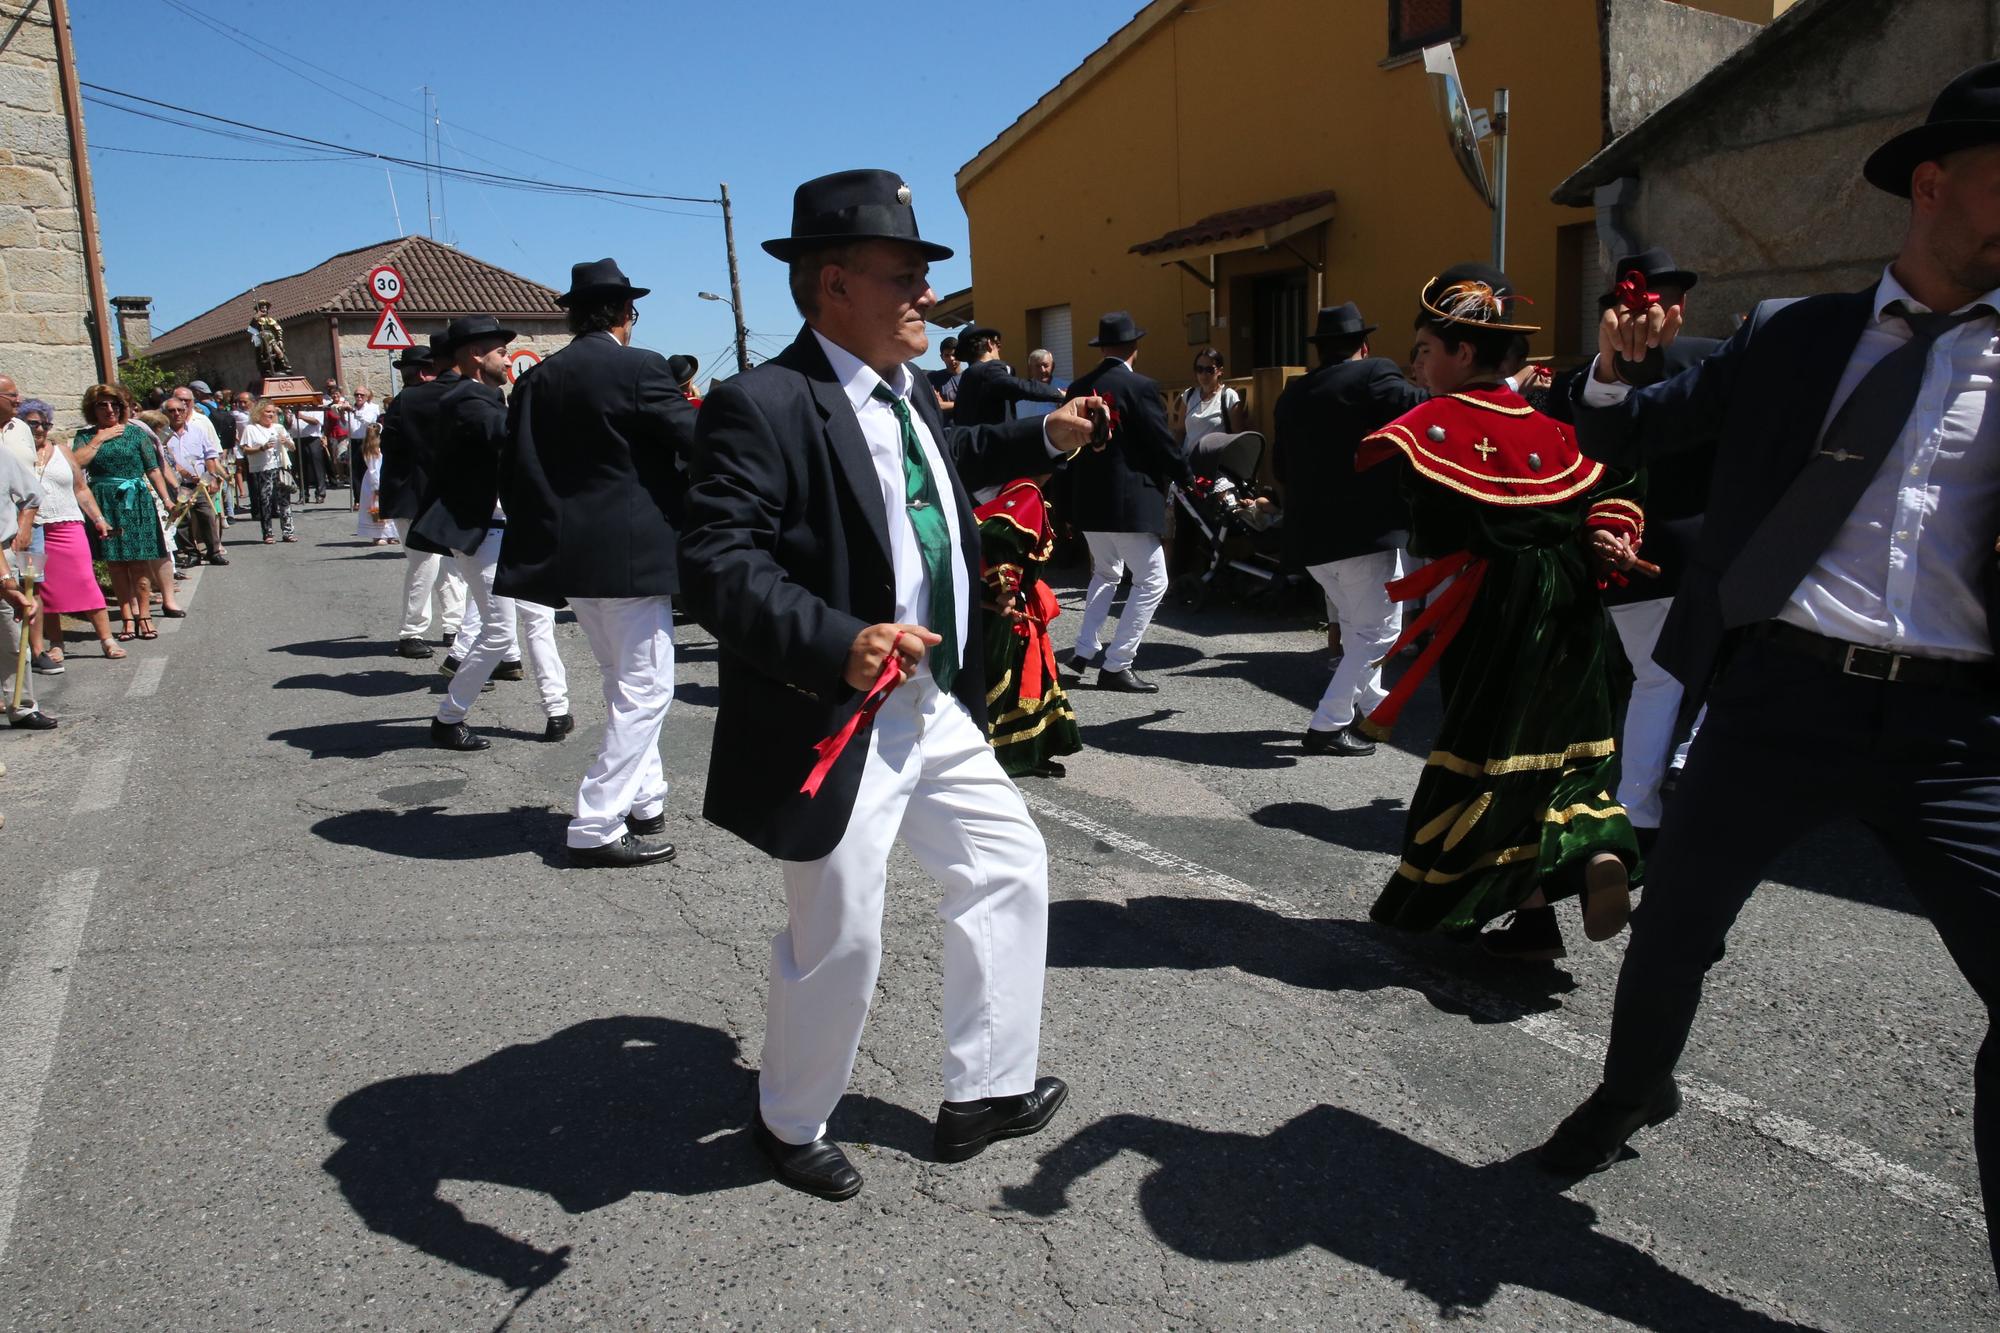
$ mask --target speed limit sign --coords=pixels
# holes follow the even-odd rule
[[[405,288],[400,274],[394,267],[384,264],[371,269],[367,276],[368,287],[374,298],[385,304],[393,304],[402,298]]]
[[[516,348],[509,353],[507,369],[510,383],[515,381],[541,360],[538,354],[527,348]]]

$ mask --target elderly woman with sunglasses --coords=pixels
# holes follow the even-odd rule
[[[85,471],[53,429],[53,409],[45,400],[31,399],[21,405],[19,415],[33,435],[34,464],[43,496],[36,520],[46,559],[42,579],[36,590],[41,614],[29,625],[35,672],[56,675],[64,670],[62,615],[67,614],[89,619],[106,658],[117,659],[127,655],[113,640],[104,597],[94,574],[87,528],[102,539],[110,529],[89,488]]]
[[[172,509],[173,495],[161,471],[158,450],[148,431],[134,420],[129,394],[118,385],[99,384],[86,391],[81,408],[88,425],[78,432],[72,445],[72,458],[88,470],[90,490],[110,530],[101,540],[124,626],[117,639],[156,638],[144,581],[164,565],[168,553],[154,500]],[[172,602],[172,579],[156,577],[163,599],[163,615],[183,614]]]

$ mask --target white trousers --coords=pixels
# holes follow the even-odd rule
[[[569,602],[599,664],[608,719],[598,753],[578,785],[575,815],[567,829],[567,845],[574,848],[604,847],[625,835],[627,815],[648,819],[662,812],[669,792],[659,751],[660,734],[673,698],[675,667],[671,597],[571,598]]]
[[[800,1145],[818,1137],[848,1084],[880,967],[887,859],[899,837],[944,892],[937,911],[944,923],[942,1026],[944,1099],[958,1101],[1025,1094],[1035,1085],[1047,943],[1047,853],[1041,834],[978,726],[955,699],[937,689],[926,672],[893,692],[870,728],[864,773],[845,835],[832,854],[817,861],[783,863],[789,925],[772,942],[769,1009],[760,1076],[760,1110],[765,1123],[780,1140]]]
[[[1401,553],[1395,549],[1309,566],[1307,571],[1324,590],[1329,621],[1339,627],[1343,654],[1308,725],[1315,731],[1334,731],[1351,725],[1358,714],[1371,712],[1388,697],[1382,685],[1382,661],[1402,631],[1402,607],[1390,599],[1385,586],[1402,575]]]
[[[1108,671],[1128,670],[1168,588],[1168,572],[1161,538],[1149,533],[1084,533],[1092,558],[1092,574],[1077,634],[1075,653],[1089,658],[1098,651],[1102,629],[1127,566],[1133,570],[1133,584],[1101,667]]]
[[[497,529],[490,531],[477,553],[453,552],[452,560],[471,593],[459,642],[464,642],[464,629],[469,626],[473,636],[437,716],[447,723],[463,721],[495,668],[504,661],[523,660],[536,685],[544,713],[550,719],[570,713],[567,675],[554,639],[555,610],[542,604],[499,596],[492,591],[502,533]]]
[[[466,596],[466,583],[453,564],[441,556],[406,548],[403,619],[398,634],[399,639],[426,639],[433,623],[431,602],[435,591],[443,633],[455,635],[460,632]]]
[[[1673,599],[1664,598],[1610,607],[1610,617],[1636,676],[1625,715],[1620,751],[1621,779],[1616,799],[1625,807],[1632,825],[1657,829],[1662,822],[1661,785],[1675,758],[1675,730],[1683,696],[1683,685],[1654,661],[1653,655]]]

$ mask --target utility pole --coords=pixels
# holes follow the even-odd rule
[[[430,106],[430,90],[426,84],[422,89],[424,103],[420,123],[424,139],[425,163],[425,206],[427,234],[431,239],[435,239],[435,216],[432,203],[430,160],[431,155]]]
[[[747,329],[743,313],[740,280],[733,227],[733,220],[728,186],[724,182],[720,187],[720,201],[724,226],[732,312],[735,323],[735,341],[738,373],[745,373],[750,369],[747,342]]]
[[[1504,270],[1507,244],[1510,91],[1506,87],[1495,90],[1491,122],[1494,145],[1494,176],[1493,265]]]

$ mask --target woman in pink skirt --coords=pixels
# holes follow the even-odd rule
[[[36,522],[45,554],[44,578],[36,590],[42,613],[29,624],[34,671],[44,674],[60,674],[64,669],[62,614],[89,618],[106,658],[123,658],[127,654],[113,639],[105,599],[94,575],[86,521],[102,536],[109,528],[71,451],[52,431],[53,410],[45,401],[34,399],[22,403],[19,414],[31,431],[36,450],[35,468],[41,480],[43,500]]]

